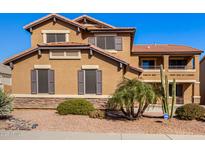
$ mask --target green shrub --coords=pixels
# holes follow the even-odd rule
[[[176,109],[176,113],[175,111],[177,117],[183,120],[191,120],[195,119],[198,120],[202,120],[204,118],[205,114],[205,108],[197,104],[187,104],[182,106],[181,106]]]
[[[8,95],[7,93],[3,92],[1,88],[0,89],[0,118],[3,118],[9,116],[9,115],[13,109],[12,106],[12,104],[13,98]]]
[[[67,100],[62,103],[59,104],[57,108],[58,113],[61,115],[73,114],[76,115],[88,115],[89,113],[90,112],[94,110],[93,104],[92,104],[88,101],[84,99],[73,99],[71,100]]]
[[[89,117],[92,118],[96,118],[101,119],[105,118],[105,112],[100,110],[93,110],[95,111],[91,111],[89,114]]]

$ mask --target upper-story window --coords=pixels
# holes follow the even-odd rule
[[[91,44],[95,45],[100,48],[107,50],[114,50],[121,51],[122,49],[122,37],[117,36],[113,35],[97,35],[94,37],[89,37],[88,42]]]
[[[69,42],[69,35],[70,31],[68,30],[44,30],[42,31],[43,35],[43,41],[44,43],[59,42]]]
[[[66,42],[66,34],[58,33],[50,33],[46,34],[47,39],[47,43],[54,42]]]
[[[96,38],[97,46],[103,49],[114,50],[115,50],[115,36],[97,36]]]

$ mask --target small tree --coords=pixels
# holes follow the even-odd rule
[[[0,118],[3,117],[4,117],[8,116],[11,112],[13,110],[12,105],[13,98],[8,95],[7,93],[3,92],[3,91],[0,87]]]
[[[127,119],[131,120],[142,117],[143,114],[149,105],[149,104],[156,103],[156,98],[157,96],[152,85],[145,83],[142,82],[135,79],[130,80],[128,79],[124,79],[123,82],[118,85],[118,87],[112,97],[112,98],[109,99],[108,103],[108,107],[111,109],[120,109],[124,115]],[[138,104],[138,109],[136,114],[134,108],[136,104]]]

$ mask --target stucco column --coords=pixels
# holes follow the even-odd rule
[[[136,66],[137,68],[140,67],[139,64],[139,56],[136,56]]]
[[[199,82],[199,75],[200,69],[199,64],[200,66],[199,58],[200,60],[199,55],[194,55],[194,63],[196,72],[195,75],[196,81]]]
[[[193,103],[200,103],[200,82],[196,82],[194,83],[193,84]]]
[[[169,55],[164,55],[163,58],[163,62],[164,70],[167,72],[169,68]]]
[[[199,55],[194,55],[194,63],[196,72],[195,73],[195,78],[196,82],[194,83],[193,84],[193,103],[200,103],[200,88],[199,73],[200,70],[199,65]]]
[[[193,69],[193,62],[192,64],[193,57],[191,57],[188,59],[187,68],[188,69]]]

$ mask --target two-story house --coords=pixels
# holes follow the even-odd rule
[[[145,82],[159,84],[160,80],[159,66],[163,63],[164,70],[168,75],[170,83],[174,77],[177,82],[177,103],[199,103],[200,98],[199,89],[199,56],[202,51],[188,46],[170,45],[133,45],[136,28],[128,27],[116,27],[103,22],[88,16],[84,15],[72,20],[57,14],[51,14],[29,24],[24,27],[31,35],[31,48],[10,58],[5,60],[4,64],[9,65],[12,69],[12,92],[16,99],[16,104],[21,103],[22,106],[30,102],[34,102],[38,105],[42,103],[52,104],[66,98],[86,98],[98,103],[107,99],[115,90],[118,84],[122,81],[124,77],[132,79],[136,78]]]

